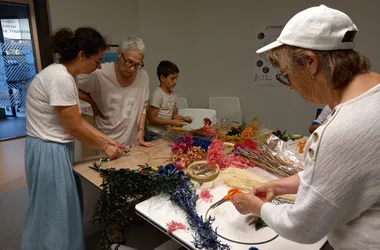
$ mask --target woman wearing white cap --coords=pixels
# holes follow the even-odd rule
[[[302,243],[315,243],[327,235],[330,243],[335,249],[380,249],[380,145],[378,141],[380,134],[380,76],[376,73],[370,72],[370,61],[354,50],[354,38],[358,29],[347,15],[339,11],[322,5],[307,9],[297,14],[287,23],[277,41],[257,51],[258,53],[267,52],[272,64],[280,69],[281,73],[277,75],[277,79],[288,87],[297,91],[300,95],[311,103],[332,105],[338,103],[328,121],[314,132],[308,141],[305,149],[305,170],[297,175],[258,186],[249,193],[234,196],[232,201],[239,212],[244,214],[253,213],[261,216],[266,223],[282,237]],[[274,196],[293,193],[298,195],[295,204],[277,205],[270,203]],[[266,198],[262,200],[255,195],[262,192],[266,193]]]

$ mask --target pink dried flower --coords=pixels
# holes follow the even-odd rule
[[[188,228],[183,224],[178,222],[172,221],[168,223],[167,224],[167,232],[168,234],[172,234],[174,231],[179,230],[185,230]]]
[[[210,165],[214,164],[218,164],[220,168],[221,167],[218,163],[222,163],[224,158],[223,147],[223,141],[217,139],[213,139],[211,144],[208,149],[208,158],[207,160]]]
[[[174,163],[174,164],[177,169],[181,169],[185,168],[185,162],[183,161],[178,161]]]
[[[208,159],[207,157],[208,164],[218,164],[219,168],[222,169],[229,168],[227,167],[233,166],[239,168],[246,168],[250,167],[250,163],[249,160],[237,155],[231,155],[227,157],[224,155],[223,150],[223,141],[217,139],[213,139],[211,144],[208,149]]]
[[[186,135],[182,140],[183,143],[186,144],[187,149],[188,148],[192,147],[194,142],[193,140],[193,136],[189,134],[190,135]]]
[[[172,150],[172,152],[176,154],[179,153],[186,153],[188,149],[192,147],[193,143],[193,139],[192,135],[186,135],[179,143],[173,142],[171,146]]]
[[[174,142],[171,144],[171,146],[172,152],[176,154],[179,153],[183,153],[179,151],[182,149],[180,149],[179,144],[178,144]]]
[[[199,197],[204,201],[208,203],[211,203],[213,198],[213,196],[208,190],[204,190],[200,193]]]
[[[217,132],[215,128],[211,126],[205,126],[201,128],[200,135],[204,137],[213,137],[217,136]]]
[[[228,157],[228,161],[230,166],[233,166],[237,168],[247,168],[251,166],[250,161],[247,159],[243,157],[238,155],[233,154]]]

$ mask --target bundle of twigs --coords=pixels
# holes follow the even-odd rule
[[[267,171],[275,174],[280,177],[288,177],[297,173],[296,169],[294,168],[294,164],[291,160],[286,161],[280,157],[266,145],[262,145],[258,150],[254,151],[243,147],[239,147],[235,150],[235,154],[241,155],[249,160],[253,165],[261,168]]]
[[[206,126],[196,129],[188,130],[181,128],[174,127],[170,127],[167,132],[169,133],[167,134],[173,134],[186,135],[190,134],[194,136],[210,138],[212,137],[216,137],[217,135],[217,129],[212,126]]]

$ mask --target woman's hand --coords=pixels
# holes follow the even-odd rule
[[[153,144],[149,142],[145,142],[144,137],[144,130],[140,129],[137,134],[134,141],[136,142],[133,144],[137,145],[140,144],[141,146],[148,147],[152,147],[153,145]]]
[[[110,160],[112,160],[116,158],[116,157],[122,153],[122,151],[120,147],[112,144],[108,144],[108,145],[105,150],[105,154],[107,155]]]
[[[250,193],[256,196],[261,198],[262,200],[267,202],[271,202],[276,195],[277,197],[275,186],[275,182],[271,182],[273,181],[257,185],[256,187],[252,189]]]
[[[121,147],[121,144],[115,140],[111,138],[108,137],[106,141],[107,141],[108,144],[114,145],[118,147]]]
[[[237,194],[232,197],[231,201],[237,210],[242,214],[254,214],[258,216],[261,216],[261,208],[262,206],[265,202],[251,192],[249,193]]]

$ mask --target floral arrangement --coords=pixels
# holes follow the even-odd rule
[[[222,134],[218,136],[218,138],[226,142],[231,142],[235,143],[238,142],[242,142],[249,138],[253,140],[261,143],[265,143],[266,141],[266,137],[265,135],[258,132],[259,130],[259,119],[255,118],[251,120],[251,121],[248,125],[244,123],[242,124],[238,127],[231,127],[230,131],[226,134],[224,135]]]
[[[203,137],[208,138],[217,137],[218,134],[216,129],[211,125],[212,123],[211,119],[207,118],[203,118],[204,126],[198,129],[191,130],[187,130],[180,128],[169,128],[168,131],[169,134],[177,134],[186,135],[190,134],[194,136]]]
[[[189,165],[195,161],[205,160],[207,156],[207,151],[209,146],[211,142],[206,140],[202,140],[194,137],[191,135],[186,135],[178,142],[172,142],[171,147],[172,151],[175,155],[171,157],[169,161],[174,163],[175,167],[178,169],[182,169]]]
[[[212,122],[211,119],[207,118],[205,118],[203,119],[204,123],[204,126],[210,126]]]
[[[197,136],[205,137],[207,138],[216,137],[218,134],[216,129],[212,126],[211,125],[212,122],[211,119],[207,118],[204,118],[203,121],[204,121],[204,125],[202,128],[190,131],[191,134]]]
[[[207,158],[207,152],[201,148],[199,147],[192,147],[185,152],[187,153],[178,153],[173,156],[168,161],[173,162],[175,166],[179,169],[185,168],[193,162],[197,161],[204,160]]]
[[[244,129],[240,134],[243,138],[244,137],[248,138],[252,137],[255,133],[254,129],[252,127],[248,127]]]
[[[247,148],[253,151],[257,151],[258,150],[257,143],[252,140],[253,139],[247,138],[245,141],[241,142],[239,142],[235,143],[234,147],[235,151],[238,147],[242,147]]]
[[[193,142],[193,137],[190,135],[185,135],[182,140],[178,143],[177,142],[173,142],[171,146],[172,150],[172,152],[176,154],[179,153],[185,153],[193,146],[194,140]]]
[[[222,141],[218,139],[213,139],[211,144],[209,147],[207,156],[207,160],[208,164],[212,165],[213,164],[218,164],[219,168],[222,169],[229,168],[227,167],[233,166],[239,168],[246,168],[250,167],[250,161],[238,155],[232,154],[228,156],[226,156],[223,152],[223,145],[224,145],[223,141]]]
[[[98,170],[103,178],[103,182],[101,186],[100,196],[94,214],[94,221],[100,223],[103,227],[103,232],[99,247],[101,249],[109,249],[112,243],[112,232],[115,225],[119,225],[121,230],[127,225],[129,216],[133,213],[135,204],[158,194],[163,193],[169,195],[171,201],[182,209],[186,213],[188,222],[190,226],[195,232],[193,236],[193,243],[196,249],[226,250],[231,248],[227,245],[221,243],[212,227],[214,219],[211,217],[204,219],[196,213],[196,202],[198,198],[194,187],[189,178],[183,172],[178,170],[171,164],[161,167],[156,172],[152,166],[140,170],[122,169],[118,170],[111,168],[101,169],[95,162],[93,168]],[[168,222],[168,234],[174,230],[187,228],[182,224],[172,222]]]

